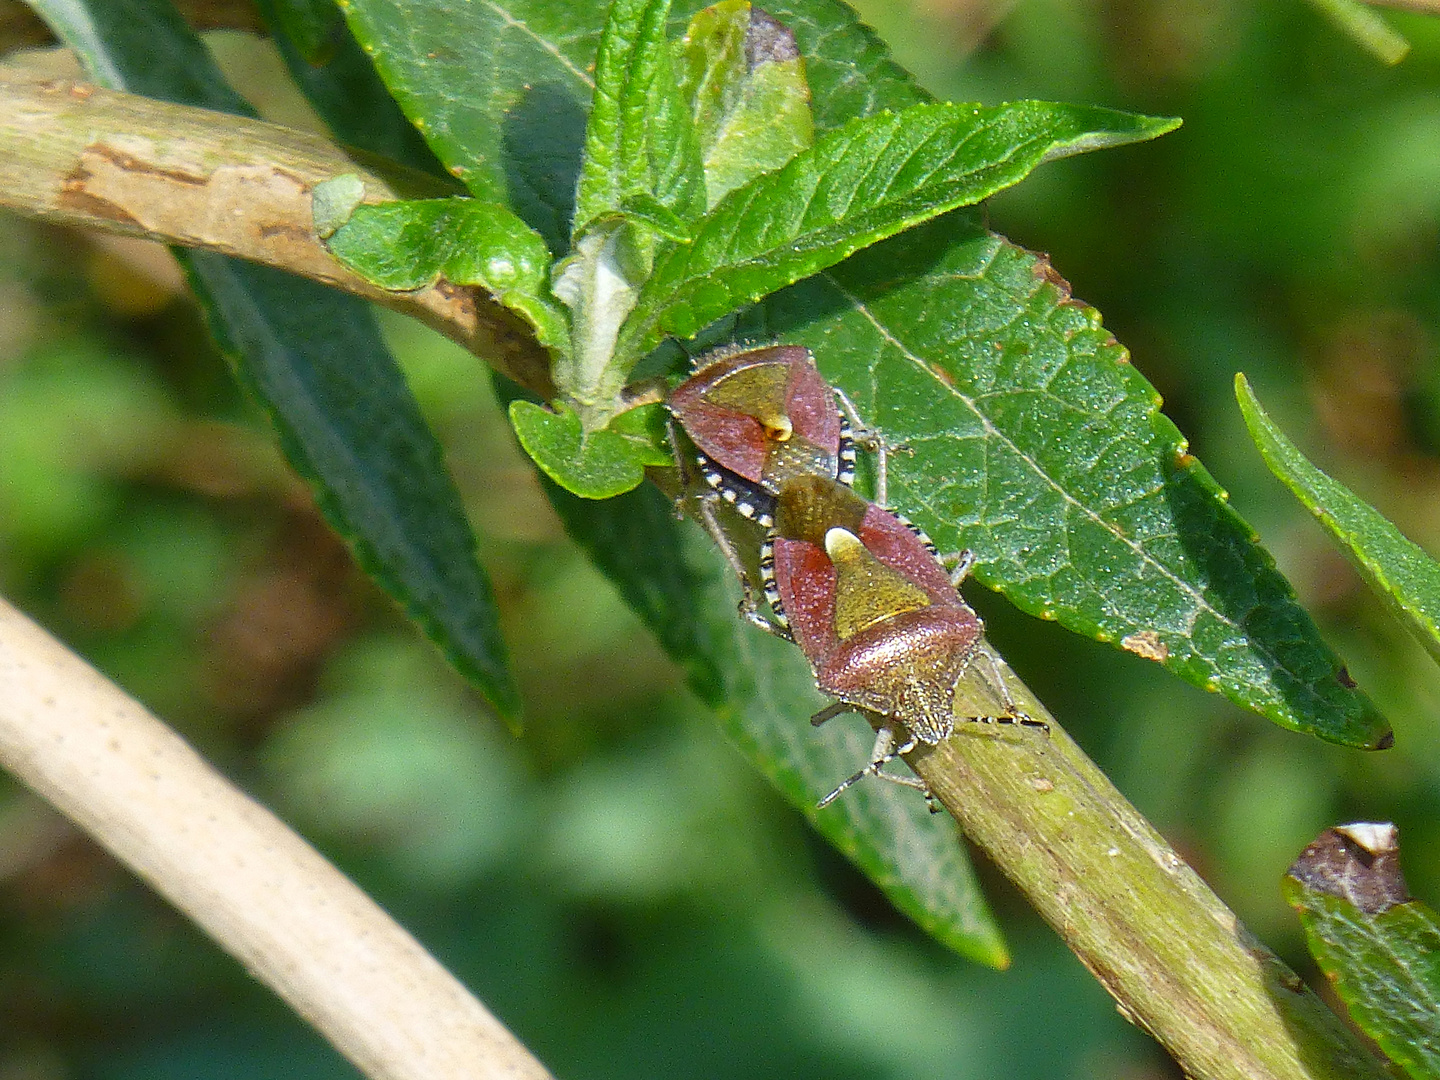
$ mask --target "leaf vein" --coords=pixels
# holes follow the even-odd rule
[[[1202,614],[1207,614],[1245,640],[1279,670],[1289,672],[1271,648],[1245,634],[1242,626],[1233,618],[1216,609],[1202,593],[1117,528],[1077,500],[1054,480],[1039,464],[993,424],[972,399],[936,377],[979,420],[991,440],[1007,448],[1031,469],[1034,475],[1064,502],[1067,514],[1086,519],[1106,532],[1190,599],[1192,606],[1190,625]],[[826,271],[825,278],[854,309],[871,323],[881,336],[917,367],[934,375],[926,361],[897,339],[887,326],[872,313],[864,302]],[[1322,701],[1317,689],[1307,681],[1301,680],[1302,687],[1309,696]],[[1076,566],[1069,550],[1069,531],[1067,527],[1065,537],[1068,565]],[[1195,658],[1209,660],[1197,652]],[[930,497],[923,497],[926,504],[931,504]]]
[[[509,26],[528,36],[546,52],[553,56],[560,64],[583,84],[593,90],[595,85],[591,76],[572,62],[552,41],[533,30],[524,20],[517,17],[506,8],[492,0],[485,0],[486,5]]]

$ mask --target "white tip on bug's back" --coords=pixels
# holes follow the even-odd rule
[[[824,537],[825,550],[832,562],[837,563],[854,558],[865,550],[861,540],[848,530],[835,526],[827,530]]]

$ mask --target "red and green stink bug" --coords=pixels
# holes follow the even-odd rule
[[[699,517],[735,571],[744,591],[739,610],[747,620],[772,631],[776,626],[757,612],[750,576],[716,514],[713,499],[723,499],[745,517],[768,529],[773,525],[775,497],[791,478],[816,475],[849,486],[854,480],[856,439],[876,452],[876,493],[883,502],[885,487],[885,447],[877,435],[865,428],[848,398],[821,378],[810,351],[802,346],[778,345],[768,347],[719,349],[702,359],[697,371],[668,395],[667,406],[694,445],[693,457],[671,431],[672,448],[683,473],[693,459],[713,496],[697,500]]]
[[[875,437],[861,426],[849,399],[823,381],[808,349],[797,345],[776,346],[712,353],[696,373],[670,393],[667,404],[698,450],[697,460],[706,483],[745,516],[770,526],[774,499],[789,478],[814,474],[851,485],[855,472],[855,439],[873,446]],[[849,424],[856,421],[858,436]]]
[[[760,568],[771,610],[812,664],[818,688],[838,701],[812,719],[817,724],[848,710],[876,715],[880,725],[870,763],[824,798],[821,808],[858,780],[870,774],[924,789],[923,780],[880,772],[882,765],[922,744],[935,745],[950,736],[956,723],[955,688],[978,657],[1009,715],[958,717],[963,721],[1049,727],[1016,710],[997,667],[982,646],[983,623],[957,590],[972,561],[963,553],[953,574],[945,569],[932,543],[918,528],[834,481],[814,476],[789,480],[777,497],[774,525],[763,546]],[[898,747],[896,725],[902,725],[909,737]]]
[[[879,726],[868,766],[845,781],[819,804],[823,807],[864,776],[872,774],[925,790],[923,781],[882,772],[880,767],[921,743],[936,745],[955,729],[955,689],[978,658],[1008,715],[960,717],[968,721],[1047,727],[1017,711],[982,639],[983,623],[957,591],[971,561],[965,552],[953,574],[946,570],[930,540],[906,520],[851,491],[857,438],[877,451],[876,495],[883,504],[885,486],[884,445],[875,433],[865,429],[848,398],[823,381],[807,348],[784,345],[718,353],[668,397],[668,407],[698,449],[696,461],[712,494],[698,502],[702,519],[745,588],[740,613],[756,625],[796,642],[810,661],[819,689],[838,701],[811,719],[817,724],[848,710],[869,714]],[[719,497],[768,529],[758,566],[775,622],[760,614],[744,563],[710,504]],[[677,461],[687,456],[676,441]],[[908,736],[897,746],[900,726]]]

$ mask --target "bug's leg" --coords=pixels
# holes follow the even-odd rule
[[[681,442],[673,419],[667,426],[668,441],[682,475],[683,490],[674,503],[677,518],[685,518],[687,507],[694,507],[694,513],[717,547],[740,583],[743,594],[737,608],[740,616],[750,623],[788,641],[794,641],[787,626],[765,617],[760,611],[754,595],[754,586],[743,562],[716,515],[715,508],[721,497],[712,489],[704,486],[703,478],[696,477],[693,456]]]
[[[891,782],[921,790],[926,794],[928,804],[934,802],[928,787],[919,777],[885,773],[881,771],[884,765],[898,757],[913,750],[918,744],[914,736],[908,736],[903,744],[896,746],[896,734],[893,722],[887,721],[878,731],[869,762],[865,768],[847,778],[817,804],[817,810],[828,806],[846,790],[867,776],[874,775]]]
[[[939,556],[941,561],[950,571],[952,585],[958,588],[971,571],[976,561],[976,557],[972,550],[966,549],[956,553],[949,553]]]
[[[1039,729],[1048,735],[1050,731],[1048,723],[1032,718],[1020,708],[1014,699],[995,659],[985,646],[978,651],[977,662],[983,664],[985,670],[981,672],[982,677],[997,694],[1005,711],[1001,716],[977,716],[958,718],[969,722],[1019,726]]]
[[[787,626],[768,618],[760,612],[753,585],[741,559],[716,518],[714,506],[718,498],[713,492],[707,492],[697,497],[699,515],[702,523],[740,582],[743,593],[738,605],[739,615],[751,624],[787,641],[794,640]]]
[[[666,428],[667,438],[677,471],[680,475],[681,487],[680,493],[673,498],[673,507],[676,518],[682,520],[685,516],[685,506],[688,499],[693,497],[687,493],[696,489],[697,484],[689,454],[682,445],[678,436],[675,422],[673,417],[667,421]]]
[[[813,715],[810,722],[814,726],[819,727],[827,721],[837,716],[860,711],[854,706],[837,700]]]
[[[843,415],[850,425],[848,435],[851,441],[864,447],[875,455],[875,503],[882,507],[887,507],[888,491],[888,471],[887,467],[888,453],[893,449],[900,449],[889,444],[878,430],[867,425],[852,401],[842,389],[831,387]],[[853,457],[848,466],[853,475]],[[908,452],[908,447],[903,448]]]
[[[879,430],[868,425],[861,416],[853,402],[842,389],[831,387],[844,415],[851,427],[850,438],[876,456],[875,504],[888,509],[888,456],[891,452],[913,454],[911,447],[904,443],[889,443]]]

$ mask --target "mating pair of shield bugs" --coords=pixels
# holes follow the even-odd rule
[[[950,736],[957,720],[1048,728],[1016,708],[997,666],[982,644],[983,623],[957,591],[972,562],[968,551],[957,556],[951,572],[925,533],[885,506],[886,446],[877,433],[865,427],[849,398],[823,381],[807,348],[783,346],[715,353],[668,397],[668,407],[695,447],[694,458],[708,489],[700,504],[701,518],[740,578],[744,592],[740,612],[753,623],[796,643],[810,661],[819,689],[837,700],[811,719],[817,725],[843,712],[858,711],[874,720],[878,735],[868,764],[821,800],[822,808],[867,774],[926,790],[920,779],[881,772],[882,766],[920,744],[935,745]],[[722,499],[766,529],[758,566],[772,619],[760,613],[744,561],[715,517],[715,499]],[[972,666],[992,685],[1006,711],[996,716],[955,716],[955,690]],[[876,504],[852,489],[857,442],[876,452]],[[687,455],[671,430],[678,461]]]

